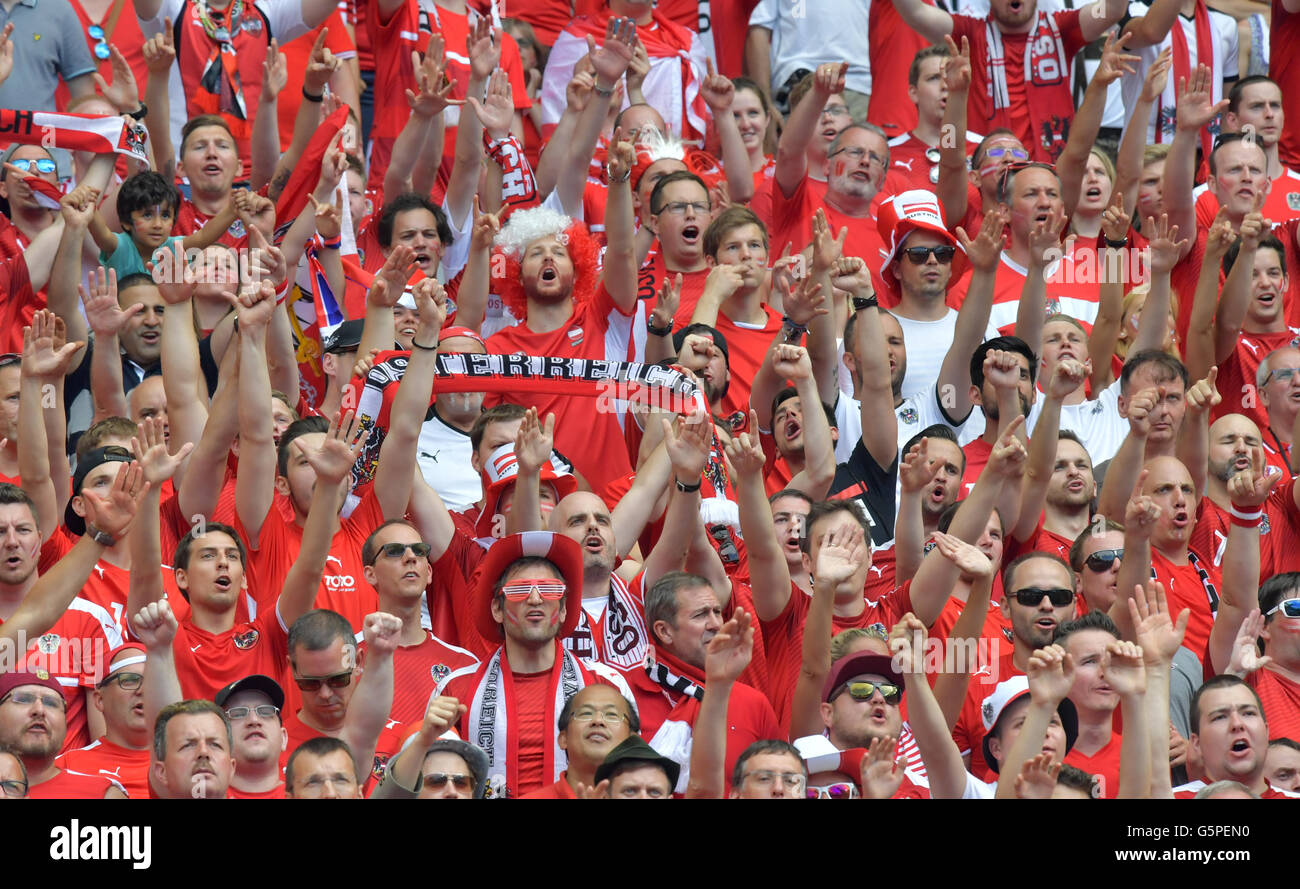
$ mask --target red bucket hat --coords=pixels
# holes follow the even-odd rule
[[[492,616],[491,606],[496,583],[512,563],[529,556],[544,558],[551,562],[561,574],[567,587],[565,597],[566,615],[557,638],[562,638],[573,632],[580,618],[584,571],[584,558],[580,545],[569,538],[552,532],[533,531],[516,534],[497,540],[489,549],[478,569],[475,584],[475,616],[477,628],[485,640],[493,641],[499,638],[499,624]]]

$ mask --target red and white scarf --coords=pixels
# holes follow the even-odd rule
[[[1205,0],[1196,0],[1193,14],[1198,64],[1206,64],[1214,72],[1214,37]],[[1182,22],[1176,18],[1170,33],[1172,52],[1172,82],[1175,86],[1181,82],[1189,80],[1192,73],[1190,51]],[[1202,157],[1207,164],[1212,144],[1209,128],[1205,126],[1200,133]],[[1164,109],[1164,99],[1163,94],[1157,103],[1157,121],[1161,119],[1160,114]],[[1162,127],[1156,127],[1156,141],[1161,142]]]
[[[469,733],[468,740],[484,750],[489,760],[488,779],[489,794],[494,797],[510,797],[518,793],[519,733],[511,730],[511,722],[518,726],[513,677],[502,645],[477,671],[474,696],[470,702],[465,724]],[[626,683],[617,673],[602,665],[585,664],[557,644],[555,661],[550,673],[545,724],[548,728],[543,775],[547,782],[557,781],[567,765],[567,755],[558,747],[557,734],[553,728],[566,701],[588,685],[599,683],[614,685],[631,703],[634,699]]]
[[[196,107],[205,113],[222,115],[230,126],[234,136],[242,141],[251,135],[251,126],[244,97],[237,55],[232,36],[243,30],[243,0],[232,0],[225,10],[212,10],[205,0],[193,0],[191,14],[210,44],[207,56],[194,99]]]
[[[125,154],[148,164],[148,134],[143,124],[115,116],[72,114],[9,109],[0,109],[0,144],[11,142],[42,145],[48,149],[59,148],[75,151],[87,151],[97,154],[114,153]]]
[[[1074,107],[1069,85],[1069,64],[1059,29],[1053,16],[1040,10],[1033,31],[1028,34],[1025,42],[1023,81],[1035,146],[1026,146],[1034,155],[1036,146],[1055,160],[1063,150],[1068,133],[1068,123],[1073,117]],[[995,117],[1010,110],[1011,102],[1006,65],[1006,56],[1003,35],[990,15],[986,22],[988,95]]]
[[[649,639],[644,617],[644,604],[623,579],[615,575],[611,575],[608,597],[604,612],[594,624],[586,610],[582,611],[577,627],[563,641],[565,648],[584,660],[597,661],[619,669],[631,669],[644,662],[648,649]]]
[[[705,692],[703,672],[666,652],[656,652],[652,646],[646,655],[643,670],[632,674],[633,680],[638,686],[663,693],[674,705],[648,744],[662,755],[681,765],[676,793],[684,793],[689,783],[689,769],[693,730]]]

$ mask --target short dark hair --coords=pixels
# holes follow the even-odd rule
[[[814,524],[823,518],[841,512],[849,514],[863,530],[869,546],[871,539],[871,527],[860,509],[850,500],[831,500],[814,502],[804,523],[803,530],[800,540],[800,548],[802,552],[811,553],[811,535]]]
[[[130,289],[138,287],[147,286],[157,289],[158,283],[151,275],[144,273],[136,273],[132,274],[128,274],[119,279],[117,287],[119,295]]]
[[[213,532],[225,533],[234,541],[240,555],[240,562],[246,571],[248,567],[247,549],[237,529],[225,523],[206,521],[192,527],[179,541],[175,550],[172,563],[173,571],[188,570],[191,547],[197,538]],[[180,590],[187,603],[189,596],[188,590]]]
[[[706,228],[703,238],[703,251],[705,255],[716,260],[723,239],[735,229],[748,225],[754,225],[759,228],[765,249],[770,246],[768,230],[761,219],[749,207],[731,206],[723,210]],[[656,187],[668,179],[667,175]],[[652,193],[652,207],[654,198]],[[679,175],[675,173],[668,176]]]
[[[731,778],[731,784],[732,788],[738,788],[743,784],[745,775],[745,767],[750,759],[757,755],[776,754],[788,754],[800,763],[805,780],[808,774],[806,764],[797,748],[787,741],[775,739],[765,739],[753,742],[744,750],[736,760]]]
[[[814,504],[814,500],[802,490],[791,488],[786,488],[772,494],[768,498],[769,505],[773,504],[778,500],[784,498],[792,498],[799,499],[810,507]]]
[[[1014,591],[1010,582],[1019,566],[1032,559],[1043,559],[1051,561],[1063,567],[1073,582],[1073,575],[1067,562],[1055,553],[1042,550],[1031,550],[1018,556],[1003,568],[1002,576],[1004,593],[1008,596]]]
[[[706,200],[711,205],[708,185],[697,175],[687,170],[679,170],[670,173],[661,178],[655,185],[650,196],[650,212],[656,215],[663,210],[663,193],[667,186],[677,182],[691,182],[696,184],[706,193]]]
[[[1199,734],[1199,730],[1201,714],[1200,709],[1200,701],[1204,694],[1215,689],[1240,686],[1248,689],[1254,698],[1263,718],[1267,721],[1263,706],[1258,694],[1249,684],[1239,677],[1229,674],[1219,674],[1206,681],[1195,691],[1189,707],[1189,719],[1190,729],[1193,734]]]
[[[388,199],[381,209],[377,220],[376,235],[380,246],[385,249],[391,247],[396,218],[398,214],[412,210],[421,209],[427,210],[434,216],[439,239],[444,247],[450,246],[454,238],[444,210],[427,196],[414,192],[405,192]]]
[[[1258,605],[1261,615],[1265,615],[1265,622],[1268,623],[1272,618],[1267,614],[1283,600],[1295,596],[1300,587],[1300,572],[1283,572],[1269,577],[1260,587],[1258,591]]]
[[[323,757],[339,751],[343,752],[348,756],[349,761],[353,761],[353,754],[347,743],[336,737],[328,736],[319,736],[305,741],[296,748],[288,758],[285,771],[285,786],[287,791],[291,793],[294,780],[294,773],[296,761],[300,754],[306,754],[317,757]]]
[[[28,493],[19,486],[6,482],[0,484],[0,506],[7,505],[21,504],[27,506],[35,523],[39,524],[39,519],[34,501]]]
[[[1190,379],[1186,366],[1177,358],[1160,349],[1147,349],[1128,356],[1121,371],[1121,392],[1126,395],[1129,393],[1131,379],[1140,368],[1148,364],[1154,364],[1157,383],[1181,380],[1185,389],[1189,384]]]
[[[1038,359],[1032,348],[1021,338],[1014,336],[998,336],[982,343],[974,350],[969,366],[971,383],[978,389],[982,390],[985,380],[983,364],[988,353],[993,350],[1008,351],[1018,354],[1026,358],[1028,365],[1028,373],[1031,384],[1035,383],[1038,367]]]
[[[125,227],[130,224],[132,212],[161,205],[175,214],[179,205],[180,195],[173,183],[159,173],[151,170],[146,170],[129,177],[121,183],[116,200],[116,210],[120,225]]]
[[[1283,737],[1270,740],[1267,747],[1280,746],[1300,753],[1300,743],[1288,737]]]
[[[1077,536],[1071,546],[1069,553],[1069,565],[1073,572],[1077,574],[1083,571],[1084,567],[1083,549],[1087,541],[1094,535],[1096,526],[1091,524]],[[1124,525],[1108,518],[1104,522],[1104,531],[1124,531]]]
[[[678,608],[678,593],[683,590],[705,587],[713,591],[712,585],[706,578],[683,571],[671,571],[659,578],[645,595],[644,600],[645,623],[652,635],[652,641],[659,645],[659,641],[654,634],[654,625],[661,620],[676,628],[676,616]]]
[[[225,129],[235,147],[236,152],[238,152],[238,143],[227,121],[220,114],[200,114],[188,120],[182,128],[179,150],[180,155],[184,154],[187,141],[194,131],[202,127],[217,126]]]
[[[277,453],[277,472],[281,476],[286,478],[290,453],[289,446],[297,438],[306,434],[323,433],[328,433],[329,427],[329,421],[319,416],[307,416],[296,420],[287,427],[281,435]]]
[[[362,564],[366,566],[373,565],[378,555],[378,547],[375,541],[378,535],[387,528],[394,525],[401,525],[412,529],[419,533],[419,529],[409,521],[403,518],[388,519],[377,526],[366,539],[363,544],[361,551]]]
[[[567,698],[557,719],[557,728],[559,732],[565,732],[572,719],[572,715],[576,705],[576,699],[581,690]],[[622,700],[628,718],[629,728],[633,735],[638,735],[641,729],[641,725],[637,708],[619,691],[619,696]]]
[[[1094,776],[1075,766],[1067,764],[1062,764],[1056,784],[1086,793],[1090,798],[1094,798],[1095,783]]]
[[[1254,85],[1265,83],[1280,87],[1276,81],[1266,75],[1250,75],[1238,80],[1232,85],[1227,97],[1229,101],[1227,111],[1234,114],[1238,114],[1244,90]]]
[[[907,440],[900,452],[900,456],[905,456],[913,446],[919,444],[922,439],[943,439],[961,447],[955,431],[950,427],[944,424],[933,424],[917,433]],[[965,462],[965,455],[963,450],[963,469]]]
[[[174,718],[180,716],[192,716],[210,713],[218,716],[225,727],[228,745],[233,749],[233,734],[229,718],[223,709],[210,700],[202,699],[192,699],[172,703],[164,707],[158,714],[154,725],[153,744],[154,757],[159,762],[164,762],[166,755],[166,734],[168,723]]]
[[[527,414],[527,409],[520,405],[508,402],[503,402],[485,410],[475,419],[470,431],[471,452],[476,453],[481,445],[487,426],[493,423],[502,422],[511,422],[522,419]]]
[[[1082,631],[1097,630],[1108,633],[1119,640],[1121,637],[1118,629],[1106,612],[1091,610],[1081,617],[1062,623],[1056,628],[1053,638],[1053,644],[1063,643],[1071,635]]]
[[[291,661],[300,646],[308,651],[322,651],[340,639],[347,645],[356,646],[356,636],[351,624],[345,617],[331,610],[318,608],[307,612],[296,619],[289,630],[287,649]]]
[[[909,85],[915,87],[919,82],[921,63],[928,58],[949,58],[951,54],[945,45],[924,47],[916,53],[909,67],[908,80]]]
[[[1258,250],[1269,249],[1275,252],[1279,260],[1283,273],[1287,274],[1286,249],[1283,243],[1272,234],[1268,234],[1259,241]],[[1222,268],[1225,276],[1230,272],[1239,255],[1242,243],[1241,238],[1237,237],[1228,250],[1222,261]]]
[[[1229,145],[1241,142],[1246,142],[1259,148],[1261,153],[1265,153],[1263,146],[1256,141],[1253,136],[1248,139],[1245,134],[1238,132],[1232,133],[1220,133],[1215,139],[1209,155],[1209,167],[1211,175],[1217,175],[1217,153],[1223,148]]]
[[[798,392],[793,386],[787,386],[779,391],[773,399],[771,410],[772,416],[775,417],[778,407],[786,401],[800,396]],[[839,427],[834,408],[826,403],[819,401],[827,421],[829,427],[834,429]],[[801,410],[807,411],[801,402]]]

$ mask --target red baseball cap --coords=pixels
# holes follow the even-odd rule
[[[492,544],[477,571],[475,580],[472,585],[475,591],[475,613],[476,625],[483,638],[494,644],[500,637],[500,624],[493,618],[491,606],[497,582],[512,563],[526,557],[539,557],[550,561],[560,573],[567,587],[565,597],[566,615],[557,637],[561,638],[570,634],[576,627],[580,618],[584,571],[584,557],[580,545],[569,538],[553,532],[531,531],[507,536]]]
[[[881,269],[881,276],[892,289],[897,291],[899,286],[891,268],[893,262],[898,256],[907,237],[919,229],[935,234],[956,248],[950,282],[956,282],[964,272],[967,262],[965,251],[945,226],[941,208],[937,198],[933,193],[921,190],[913,190],[899,193],[883,201],[878,207],[877,216],[878,231],[888,251]]]
[[[0,674],[0,699],[4,698],[16,688],[29,685],[42,686],[59,694],[63,700],[63,690],[59,683],[43,668],[30,671],[17,671]],[[582,591],[579,587],[579,596]]]

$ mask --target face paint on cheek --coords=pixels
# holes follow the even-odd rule
[[[846,169],[846,164],[842,161],[837,161],[835,167],[834,174],[837,176],[843,175]]]
[[[551,618],[550,622],[550,626],[554,627],[559,624],[559,616],[557,611]]]

